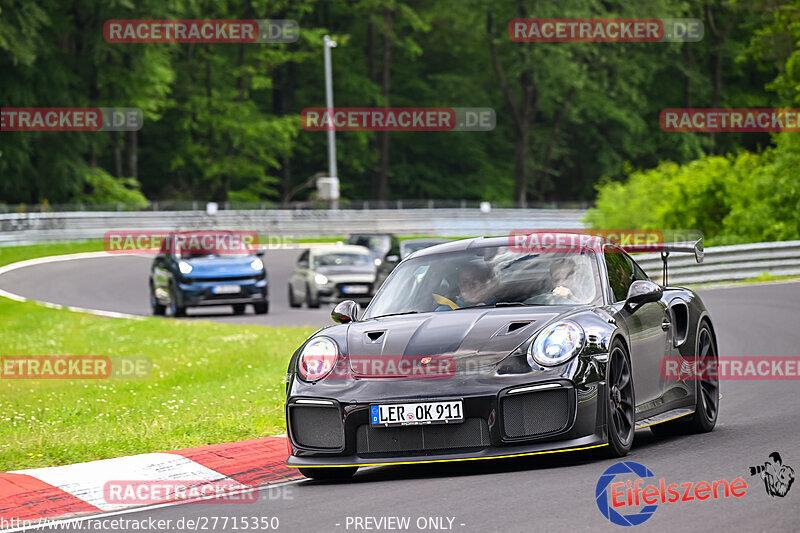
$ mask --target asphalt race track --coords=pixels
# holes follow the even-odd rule
[[[102,258],[81,259],[37,265],[15,270],[0,276],[0,288],[32,299],[105,311],[113,311],[137,315],[151,315],[147,286],[153,256],[139,255],[110,255]],[[234,316],[231,305],[188,309],[186,320],[210,319],[221,322],[257,324],[275,326],[318,326],[330,324],[330,306],[323,305],[318,309],[308,309],[304,306],[298,309],[289,308],[287,295],[288,279],[301,250],[267,250],[263,259],[267,268],[270,297],[270,312],[266,315],[254,315],[250,305],[244,315]]]
[[[172,519],[164,531],[187,531],[176,526],[179,519],[211,519],[216,516],[221,531],[223,517],[278,517],[280,531],[290,532],[395,530],[414,531],[448,530],[470,532],[501,531],[620,531],[620,527],[609,522],[600,512],[594,498],[598,477],[615,461],[586,452],[515,459],[362,469],[350,483],[330,484],[302,480],[261,492],[261,501],[249,505],[187,504],[139,510],[113,517],[127,520]],[[657,438],[647,430],[639,431],[628,459],[643,464],[668,484],[745,478],[748,488],[743,497],[659,504],[655,512],[644,524],[631,528],[636,531],[800,531],[800,481],[796,481],[785,498],[768,496],[761,478],[749,475],[749,467],[763,464],[774,450],[800,475],[800,381],[752,380],[721,382],[720,416],[716,429],[710,434]],[[715,323],[721,356],[786,356],[800,353],[800,283],[793,282],[700,291]],[[22,269],[0,276],[0,288],[35,299],[135,314],[148,314],[146,287],[149,258],[114,257],[49,264]],[[298,251],[270,251],[265,258],[271,279],[271,311],[266,317],[209,315],[212,320],[270,325],[329,325],[328,310],[289,309],[286,298],[286,280]],[[389,517],[409,517],[409,528],[397,528],[396,522],[373,522]],[[95,530],[101,517],[82,522],[82,530]],[[131,526],[117,531],[136,531]]]

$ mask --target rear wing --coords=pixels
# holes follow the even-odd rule
[[[704,259],[704,248],[703,239],[701,236],[699,239],[688,241],[664,243],[657,245],[660,249],[660,252],[663,265],[663,286],[668,286],[668,258],[671,253],[690,253],[694,255],[697,263],[702,263]],[[653,250],[653,245],[625,245],[623,249],[629,253],[645,252]]]

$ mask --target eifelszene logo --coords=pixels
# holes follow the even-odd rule
[[[773,452],[768,456],[769,460],[760,465],[750,467],[750,476],[760,476],[764,482],[766,493],[772,497],[785,497],[795,479],[795,474],[794,470],[791,466],[782,464],[781,455],[777,452]]]
[[[601,513],[614,524],[625,526],[629,526],[641,524],[650,518],[657,508],[657,504],[647,505],[636,512],[622,515],[613,508],[616,507],[614,497],[609,503],[609,486],[615,477],[630,474],[638,476],[636,487],[643,478],[654,477],[654,473],[643,465],[630,461],[617,463],[606,469],[600,477],[596,486],[596,501]],[[636,500],[638,504],[638,493]],[[628,481],[627,486],[632,482]]]
[[[741,476],[730,482],[724,479],[709,481],[669,483],[662,477],[656,480],[654,473],[643,465],[629,460],[615,464],[606,469],[600,477],[596,486],[596,502],[601,513],[613,523],[622,526],[638,525],[648,520],[656,511],[659,503],[678,503],[743,497],[747,490],[747,483]],[[652,478],[657,484],[644,485],[647,478]],[[630,509],[634,512],[623,513]]]

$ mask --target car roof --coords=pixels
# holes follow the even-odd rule
[[[181,230],[171,231],[170,234],[184,234],[217,233],[224,233],[228,234],[236,232],[242,232],[239,230],[211,229],[209,230],[198,229],[196,230]]]
[[[401,244],[410,243],[421,243],[425,242],[440,243],[450,242],[452,239],[438,238],[417,238],[415,239],[405,239],[401,241],[400,240]]]
[[[356,245],[339,244],[335,245],[315,246],[309,249],[312,255],[320,255],[334,253],[355,253],[365,255],[372,255],[372,253],[367,247]]]
[[[348,235],[348,239],[353,237],[372,236],[381,236],[392,237],[395,235],[391,233],[371,232],[358,232],[356,233],[352,233]]]
[[[524,248],[529,240],[523,240],[528,236],[535,236],[540,239],[545,235],[551,239],[572,239],[577,235],[585,235],[593,238],[589,240],[587,244],[579,247],[596,252],[602,252],[602,244],[612,244],[609,240],[602,237],[597,237],[588,233],[576,232],[530,231],[532,232],[512,232],[508,235],[497,237],[479,237],[452,241],[419,250],[413,254],[415,258],[430,255],[460,251],[471,249],[486,248],[504,246],[514,246],[516,242],[521,242]],[[515,241],[518,237],[522,237],[523,241]]]

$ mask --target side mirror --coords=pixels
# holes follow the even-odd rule
[[[398,255],[390,255],[386,257],[386,262],[391,263],[395,263],[399,262],[399,258]]]
[[[331,313],[331,317],[333,321],[340,324],[344,324],[356,321],[358,313],[358,304],[351,300],[345,300],[336,305]]]
[[[632,283],[628,292],[625,307],[633,311],[637,307],[645,303],[652,302],[660,300],[663,294],[663,288],[652,281],[644,280],[637,280]]]

